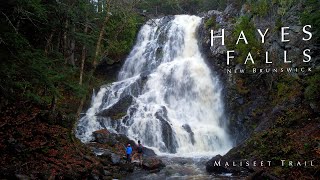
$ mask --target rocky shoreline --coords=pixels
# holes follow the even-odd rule
[[[139,166],[139,161],[135,160],[131,163],[126,162],[126,157],[125,148],[127,144],[131,144],[133,148],[133,154],[137,153],[135,147],[137,147],[136,143],[125,136],[121,134],[111,133],[106,129],[102,129],[94,132],[93,133],[94,140],[86,145],[95,153],[97,157],[101,159],[102,164],[106,166],[112,166],[117,169],[118,172],[131,173],[135,170],[139,169],[154,173],[160,171],[165,165],[160,159],[156,157],[156,155],[153,150],[144,147],[144,153],[143,162],[142,166]],[[106,176],[110,175],[112,176],[113,174],[107,171],[102,175]]]

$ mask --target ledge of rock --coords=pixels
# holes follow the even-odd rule
[[[143,159],[143,168],[147,170],[159,170],[163,168],[164,166],[165,168],[165,164],[164,164],[161,159],[154,157],[147,157]]]

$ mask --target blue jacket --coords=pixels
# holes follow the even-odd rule
[[[126,154],[131,154],[132,153],[132,149],[130,145],[129,147],[126,148]]]

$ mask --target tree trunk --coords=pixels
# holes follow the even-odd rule
[[[85,99],[86,99],[86,97],[82,97],[84,98],[81,98],[81,101],[77,111],[77,119],[81,118],[80,117],[80,115],[82,111]]]
[[[46,57],[49,52],[50,48],[54,33],[54,32],[53,30],[50,34],[49,38],[46,38],[47,42],[46,40],[45,52],[45,56],[46,54]]]
[[[67,49],[68,48],[67,43],[67,31],[69,24],[69,22],[67,18],[65,22],[65,27],[63,35],[63,52],[65,60],[65,64],[67,64],[67,60],[68,56]]]
[[[50,108],[52,112],[54,112],[56,108],[57,99],[55,95],[53,95],[52,98],[51,103],[51,107]]]
[[[82,46],[81,63],[80,72],[79,85],[82,85],[83,83],[84,66],[86,57],[86,46],[84,45]],[[79,119],[81,111],[82,111],[84,102],[86,98],[86,96],[82,97],[84,98],[81,98],[80,104],[77,111],[77,118]],[[84,30],[84,34],[86,35],[88,31],[88,11],[86,11],[86,18]]]
[[[74,36],[73,36],[71,40],[71,50],[70,48],[71,53],[70,58],[70,63],[73,65],[71,66],[75,66],[75,52],[74,54],[75,50],[75,40]],[[75,26],[73,26],[72,30],[73,34],[75,34]]]
[[[79,85],[82,85],[83,79],[83,75],[84,67],[86,56],[86,47],[84,44],[82,48],[81,63],[80,72]],[[85,24],[84,33],[85,34],[87,34],[88,30],[88,28],[87,24]]]
[[[59,31],[57,37],[56,51],[59,52],[60,52],[61,38],[61,31]]]
[[[99,0],[97,1],[98,5],[98,12],[101,13],[102,11],[102,0]]]
[[[106,16],[103,23],[101,28],[100,31],[96,46],[95,56],[93,62],[93,68],[95,69],[97,65],[98,62],[97,62],[100,55],[101,49],[102,40],[104,36],[105,32],[106,25],[109,20],[110,16],[110,12],[111,0],[107,0],[106,5]]]

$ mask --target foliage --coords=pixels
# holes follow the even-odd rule
[[[206,29],[211,28],[216,28],[217,23],[216,22],[216,17],[214,16],[210,17],[205,23],[206,24],[204,24]]]
[[[320,1],[316,0],[307,0],[305,4],[306,7],[305,7],[303,12],[301,13],[300,18],[302,22],[304,25],[308,24],[312,26],[312,30],[314,31],[313,35],[314,35],[318,43],[320,40],[320,8],[319,10],[320,5]]]
[[[250,4],[251,10],[252,13],[261,17],[264,16],[266,16],[269,11],[271,5],[269,1],[267,0],[256,0],[258,1],[252,0],[248,0],[248,4]]]
[[[61,111],[72,118],[67,118],[73,122],[80,103],[86,96],[90,97],[93,86],[98,86],[105,82],[108,77],[95,75],[92,61],[95,57],[96,43],[107,13],[111,14],[110,18],[105,27],[102,31],[106,34],[101,45],[102,53],[97,57],[103,57],[97,60],[108,59],[111,63],[120,61],[128,54],[134,42],[137,33],[140,26],[144,20],[134,8],[133,2],[121,1],[112,1],[110,12],[106,12],[105,6],[107,1],[72,0],[62,1],[21,0],[19,1],[7,1],[1,2],[0,11],[0,22],[2,26],[0,28],[0,92],[3,96],[0,97],[1,101],[0,106],[1,111],[7,104],[14,104],[21,101],[33,103],[48,108]],[[84,73],[82,83],[79,83],[80,70]],[[84,67],[82,71],[81,67],[83,57],[84,59]],[[93,75],[99,78],[92,77]]]
[[[3,120],[0,123],[0,146],[2,153],[0,157],[0,176],[8,179],[13,178],[15,174],[26,174],[37,179],[44,179],[70,177],[77,179],[83,178],[90,175],[92,170],[102,168],[100,161],[92,155],[91,151],[85,148],[79,143],[75,142],[72,129],[83,104],[86,105],[84,100],[86,96],[90,96],[92,89],[108,81],[110,77],[101,76],[93,65],[93,60],[96,56],[105,58],[113,62],[118,61],[125,57],[132,47],[138,29],[144,20],[135,10],[133,1],[119,0],[112,0],[111,9],[105,8],[108,1],[102,0],[95,1],[87,0],[67,0],[63,1],[49,0],[12,0],[8,1],[1,1],[0,6],[0,101],[0,113]],[[100,34],[104,34],[100,48],[102,53],[96,55],[97,43]],[[110,15],[109,21],[105,21],[107,15]],[[88,157],[86,159],[80,158],[84,156]],[[98,58],[97,62],[103,60]]]
[[[223,10],[227,6],[227,2],[224,0],[144,0],[136,7],[142,11],[145,10],[147,13],[155,15],[172,14],[195,14],[215,9]]]
[[[282,23],[281,18],[277,18],[275,25],[275,29],[276,31],[280,31],[281,29],[282,26],[283,28],[283,21]]]
[[[291,101],[295,99],[300,95],[301,95],[303,88],[300,84],[300,83],[299,79],[296,78],[289,75],[285,75],[277,80],[277,83],[275,83],[276,89],[273,99],[274,99],[273,105],[284,103],[283,102]]]
[[[248,16],[241,16],[237,21],[237,22],[232,33],[232,37],[227,42],[228,49],[235,49],[239,54],[236,58],[238,63],[243,63],[245,60],[250,51],[253,58],[253,60],[258,59],[255,57],[260,57],[257,55],[261,54],[262,48],[261,43],[257,40],[255,32],[255,27]],[[241,32],[242,30],[249,44],[245,44],[242,39],[241,41],[240,39],[239,44],[236,44],[238,38]],[[256,64],[259,61],[255,61]]]
[[[238,92],[243,95],[247,94],[248,92],[249,94],[249,90],[245,85],[245,83],[243,79],[240,78],[236,80],[236,86],[237,92]]]
[[[138,32],[138,25],[142,23],[142,20],[137,14],[131,13],[127,15],[131,18],[123,18],[121,14],[116,12],[115,12],[111,18],[109,22],[109,26],[106,30],[106,39],[108,39],[109,40],[105,42],[105,50],[111,58],[116,59],[114,60],[118,61],[125,57],[122,57],[125,55],[130,51],[132,46],[133,46],[136,35]]]
[[[277,13],[282,16],[287,12],[296,1],[297,0],[272,0],[273,5],[274,4],[277,4],[278,6],[278,11]]]
[[[316,71],[314,75],[308,77],[307,80],[307,86],[305,90],[304,95],[307,100],[311,102],[319,102],[320,98],[320,75],[319,71],[320,70]]]

